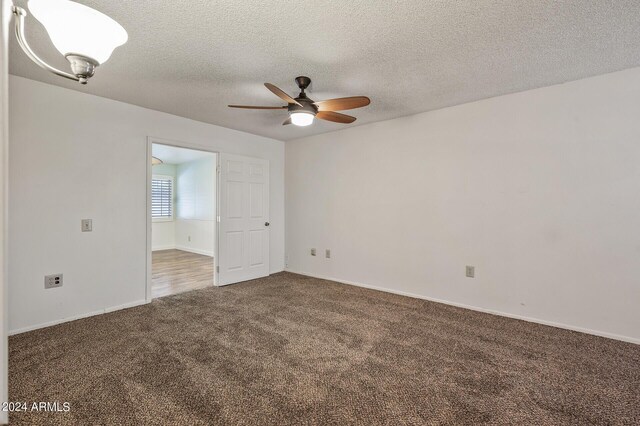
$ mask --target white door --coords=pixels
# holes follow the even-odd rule
[[[220,153],[220,204],[218,265],[219,267],[217,285],[225,285],[262,277],[269,275],[269,164],[267,160]]]

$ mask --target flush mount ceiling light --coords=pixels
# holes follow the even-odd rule
[[[357,118],[348,115],[339,113],[334,111],[339,111],[363,107],[370,104],[370,99],[365,96],[358,96],[326,100],[316,102],[306,96],[305,90],[311,83],[310,77],[300,76],[295,79],[296,83],[301,90],[300,94],[295,99],[274,85],[269,83],[264,83],[267,88],[287,103],[287,106],[257,106],[235,105],[227,105],[232,108],[253,109],[269,110],[270,109],[287,109],[289,113],[289,118],[282,124],[285,125],[293,124],[297,126],[308,126],[312,124],[315,118],[345,124],[353,123]]]
[[[163,164],[163,161],[160,159],[154,156],[152,156],[152,165],[158,165]]]
[[[108,16],[89,7],[69,0],[28,0],[28,8],[36,19],[42,23],[57,50],[69,61],[72,74],[57,69],[46,63],[36,55],[26,41],[24,30],[24,20],[27,15],[26,10],[14,5],[12,9],[15,16],[15,33],[18,42],[28,57],[41,67],[57,75],[86,84],[88,79],[94,75],[95,68],[107,61],[115,48],[125,43],[128,38],[126,30],[119,24]]]

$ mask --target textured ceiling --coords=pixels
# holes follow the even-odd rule
[[[370,96],[372,105],[352,112],[359,119],[350,126],[392,118],[628,68],[640,66],[640,0],[541,0],[411,1],[373,0],[295,0],[238,1],[234,0],[80,0],[118,20],[129,31],[129,43],[117,49],[86,87],[51,75],[30,62],[12,39],[10,73],[193,119],[284,140],[341,129],[344,125],[318,121],[308,128],[281,125],[287,114],[282,111],[230,110],[226,104],[280,105],[280,101],[263,86],[264,81],[274,83],[291,94],[296,93],[293,78],[305,74],[313,79],[310,95],[314,100],[355,95]],[[53,47],[39,23],[27,17],[27,36],[36,52],[59,67],[66,69],[66,62]]]

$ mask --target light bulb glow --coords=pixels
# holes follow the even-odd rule
[[[28,7],[35,18],[42,23],[56,48],[62,55],[75,54],[84,56],[94,59],[100,64],[108,60],[115,48],[125,43],[129,39],[126,30],[113,19],[104,14],[84,5],[68,0],[28,0]]]
[[[290,114],[290,116],[292,124],[299,126],[307,126],[312,124],[314,119],[314,115],[310,113],[304,112],[295,112]]]

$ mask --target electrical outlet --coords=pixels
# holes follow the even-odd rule
[[[316,256],[316,250],[315,248],[311,248],[310,252],[311,256]]]
[[[466,268],[465,273],[466,271],[466,277],[474,278],[475,276],[475,268],[476,267],[467,265]]]
[[[331,253],[330,249],[326,249],[325,252],[325,257],[328,259],[332,258],[331,257]]]
[[[45,276],[44,283],[44,288],[47,289],[61,287],[63,284],[63,274],[52,274],[54,275],[49,275]]]
[[[91,232],[92,230],[92,219],[82,219],[81,222],[81,228],[82,232]]]

